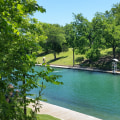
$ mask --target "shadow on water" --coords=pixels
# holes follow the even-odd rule
[[[53,59],[47,62],[48,64],[56,61],[67,57],[69,56],[61,56],[63,57],[59,57],[55,59]]]

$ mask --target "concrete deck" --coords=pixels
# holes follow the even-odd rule
[[[51,104],[41,101],[40,104],[42,104],[42,109],[41,107],[40,112],[37,113],[40,114],[47,114],[55,117],[60,119],[61,120],[101,120],[99,118],[91,117],[93,116],[85,115],[85,114],[70,110],[71,109],[68,109],[58,106]],[[30,108],[34,108],[31,106],[34,104],[30,103],[28,107]]]
[[[100,72],[105,73],[116,74],[120,75],[120,71],[116,71],[116,73],[113,73],[113,71],[108,71],[102,70],[91,68],[86,68],[88,67],[84,68],[77,66],[71,67],[73,66],[69,66],[57,65],[50,65],[51,67],[62,68],[71,69],[80,70],[87,71]],[[43,65],[41,64],[35,64],[39,66],[39,65]]]
[[[82,70],[87,71],[100,72],[107,73],[116,74],[120,74],[120,71],[116,71],[116,73],[113,73],[113,71],[108,71],[102,70],[91,68],[86,68],[88,67],[84,68],[77,66],[72,67],[70,66],[65,66],[53,65],[49,65],[52,67],[64,68],[71,69]]]

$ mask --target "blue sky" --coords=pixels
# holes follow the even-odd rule
[[[36,12],[33,17],[37,18],[40,21],[45,23],[58,24],[62,25],[64,26],[67,22],[68,24],[73,21],[74,21],[74,18],[72,13],[73,13],[77,14],[82,13],[84,17],[88,19],[90,22],[94,16],[96,12],[100,12],[104,13],[107,10],[109,10],[114,6],[112,5],[120,2],[119,0],[37,0],[37,3],[41,6],[42,6],[46,9],[46,13],[44,13]]]

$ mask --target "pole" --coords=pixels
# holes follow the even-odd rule
[[[74,46],[73,48],[73,68],[74,66]]]

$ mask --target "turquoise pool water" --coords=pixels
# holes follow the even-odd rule
[[[120,120],[120,76],[118,75],[109,74],[105,73],[93,72],[77,70],[67,69],[55,68],[55,71],[52,73],[55,74],[62,75],[63,77],[58,79],[64,83],[64,85],[58,85],[60,86],[49,84],[51,83],[45,83],[47,87],[46,88],[43,92],[44,92],[43,98],[45,98],[49,101],[46,102],[54,104],[67,108],[83,113],[90,115],[106,120]],[[30,92],[36,93],[39,92],[37,91],[39,90],[35,89]],[[37,66],[34,68],[38,71],[41,69],[39,68],[41,67]]]

